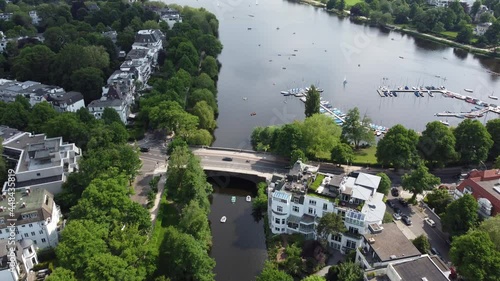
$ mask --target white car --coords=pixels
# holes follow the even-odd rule
[[[395,213],[394,212],[393,217],[395,220],[400,220],[401,219],[401,215],[397,213]]]
[[[434,227],[436,226],[435,220],[434,222],[433,220],[429,218],[425,218],[424,220],[429,226]]]

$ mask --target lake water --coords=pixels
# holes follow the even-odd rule
[[[399,123],[421,132],[427,123],[439,119],[433,114],[445,111],[467,111],[475,107],[462,101],[444,98],[440,94],[433,98],[416,98],[413,94],[401,95],[396,98],[381,98],[375,91],[382,84],[393,86],[443,85],[452,91],[464,94],[463,88],[473,89],[474,93],[469,95],[491,103],[487,97],[500,87],[500,76],[489,72],[500,73],[500,64],[496,60],[480,58],[446,46],[413,38],[399,33],[351,23],[349,19],[341,19],[318,8],[281,0],[259,1],[257,6],[255,0],[175,0],[176,4],[203,7],[215,14],[220,22],[220,38],[225,48],[219,58],[222,65],[218,86],[219,119],[214,146],[241,148],[250,148],[249,137],[254,127],[287,123],[304,118],[302,102],[293,97],[286,98],[279,94],[281,90],[315,84],[324,89],[323,98],[345,112],[356,105],[362,114],[368,114],[376,124],[389,127]],[[460,119],[448,118],[450,125],[457,125]],[[483,120],[499,117],[492,112]],[[348,81],[344,88],[342,83],[345,77]],[[253,111],[256,115],[250,116]]]
[[[214,270],[217,281],[251,281],[255,280],[255,276],[259,274],[267,257],[263,220],[256,222],[252,214],[252,203],[246,202],[245,197],[248,195],[255,196],[256,185],[247,181],[234,178],[230,178],[229,184],[219,184],[225,187],[218,186],[216,181],[211,181],[214,185],[214,192],[212,198],[211,212],[209,216],[213,239],[213,246],[211,251],[211,255],[216,261],[216,266]],[[226,216],[228,220],[224,223],[220,222],[221,216]],[[232,196],[236,196],[236,201],[234,204],[230,201]]]

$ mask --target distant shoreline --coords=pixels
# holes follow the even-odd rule
[[[405,34],[408,34],[418,38],[446,45],[450,47],[458,48],[473,54],[478,55],[485,57],[499,59],[500,57],[500,46],[499,49],[499,53],[495,53],[495,48],[486,49],[475,47],[471,45],[459,43],[448,39],[425,33],[422,33],[412,29],[403,28],[389,24],[382,27]],[[341,17],[350,17],[349,13],[342,13],[336,10],[327,10],[325,6],[327,5],[315,0],[298,0],[298,2],[304,4],[309,5],[320,8],[324,8],[325,11],[329,13],[333,13]],[[356,19],[355,23],[365,23],[368,21],[365,19],[362,20],[358,18],[352,17],[352,19]]]

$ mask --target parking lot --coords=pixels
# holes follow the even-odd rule
[[[437,216],[423,206],[412,206],[414,205],[404,206],[399,200],[399,198],[403,198],[410,199],[411,194],[402,190],[401,188],[398,188],[399,192],[399,196],[395,196],[390,193],[388,196],[387,205],[387,211],[393,215],[395,210],[389,206],[391,201],[394,205],[394,207],[400,209],[402,215],[407,215],[411,220],[411,225],[407,225],[400,219],[395,221],[398,226],[408,239],[412,240],[421,235],[426,235],[428,238],[432,248],[436,249],[444,262],[449,262],[449,246],[446,241],[447,236],[442,231],[440,220]],[[428,223],[425,222],[424,218],[429,218],[435,222],[435,227],[431,227]]]

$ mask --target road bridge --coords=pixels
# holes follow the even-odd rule
[[[207,176],[216,177],[223,177],[228,178],[232,176],[249,180],[253,182],[259,182],[263,179],[270,180],[273,174],[284,174],[288,173],[288,161],[282,158],[263,152],[227,148],[207,147],[192,147],[191,149],[194,154],[199,157],[201,161],[201,165],[206,172]]]

